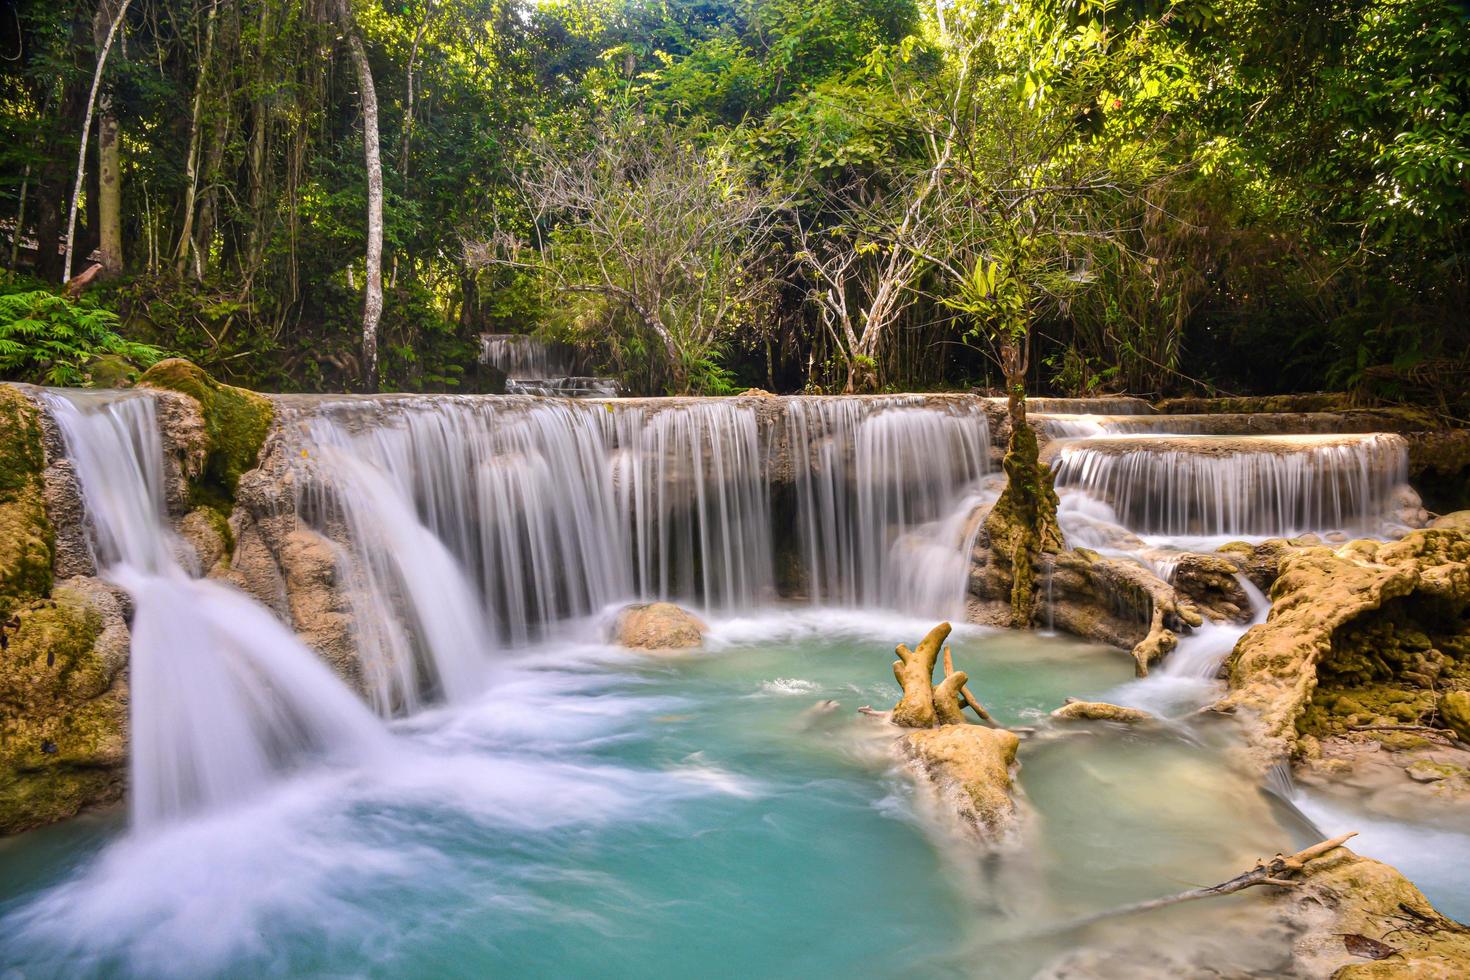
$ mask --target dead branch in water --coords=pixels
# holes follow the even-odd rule
[[[1103,920],[1125,916],[1200,899],[1231,894],[1256,886],[1296,887],[1302,883],[1285,876],[1300,872],[1306,863],[1335,849],[1358,833],[1352,832],[1320,842],[1290,855],[1278,854],[1268,861],[1260,859],[1254,868],[1222,883],[1207,887],[1199,888],[1106,911],[1068,923],[1066,929],[1080,928]]]

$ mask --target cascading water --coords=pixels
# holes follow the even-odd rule
[[[549,344],[535,337],[518,334],[482,334],[481,339],[481,362],[497,369],[511,379],[544,379],[574,375],[577,369],[576,359],[572,350],[564,346]]]
[[[948,411],[925,407],[912,398],[835,398],[792,399],[786,410],[796,494],[796,523],[811,602],[874,606],[942,616],[962,616],[969,559],[979,524],[970,518],[983,500],[996,494],[981,484],[989,469],[990,440],[987,417],[977,404],[961,404]]]
[[[1374,535],[1393,518],[1392,511],[1407,484],[1407,451],[1399,436],[1377,434],[1357,436],[1234,436],[1199,438],[1164,436],[1107,437],[1081,440],[1063,446],[1053,464],[1059,493],[1082,493],[1111,507],[1122,525],[1140,534],[1211,536],[1228,535],[1291,535],[1309,531],[1341,530]]]
[[[449,398],[342,402],[327,405],[307,422],[293,457],[298,460],[298,509],[307,520],[330,533],[339,526],[354,556],[355,612],[367,630],[368,656],[388,665],[394,688],[383,696],[412,702],[412,692],[399,689],[413,677],[414,643],[442,678],[466,647],[483,647],[492,632],[503,642],[521,645],[567,620],[587,619],[613,603],[639,597],[680,600],[714,611],[747,609],[774,596],[768,495],[754,412],[735,402],[679,402],[663,405]],[[410,624],[411,639],[393,626],[398,620]],[[488,609],[494,631],[480,623]]]
[[[254,601],[219,583],[191,578],[176,556],[186,548],[165,521],[161,442],[153,401],[149,396],[47,392],[43,398],[74,462],[93,536],[94,553],[103,577],[132,595],[130,678],[130,802],[134,826],[146,828],[192,812],[220,807],[250,797],[308,757],[358,758],[374,750],[386,736],[374,717],[294,634]]]

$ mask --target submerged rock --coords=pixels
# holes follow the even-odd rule
[[[702,647],[707,625],[696,616],[676,605],[666,602],[629,605],[619,612],[613,626],[613,636],[618,644],[627,648],[653,651],[695,649]]]
[[[898,740],[903,752],[944,798],[953,805],[961,820],[984,839],[992,840],[1004,835],[1016,825],[1017,809],[1012,794],[1012,778],[1020,739],[1010,731],[965,724],[949,724],[935,728],[914,730]]]
[[[1126,724],[1144,724],[1156,721],[1154,715],[1140,709],[1100,702],[1074,700],[1051,712],[1050,718],[1065,721],[1108,721]]]

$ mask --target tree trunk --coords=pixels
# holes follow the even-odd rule
[[[107,57],[131,0],[121,0],[98,51],[96,64],[83,122],[76,172],[69,212],[66,235],[66,250],[62,273],[63,284],[70,280],[74,254],[74,243],[76,218],[85,174],[86,153],[94,109]],[[104,0],[99,6],[97,17],[101,18],[114,0]]]
[[[364,383],[368,391],[376,391],[378,368],[378,328],[383,306],[382,277],[383,208],[383,178],[380,154],[378,106],[374,84],[365,48],[354,21],[349,0],[337,0],[339,17],[358,77],[363,126],[365,164],[368,188],[366,264],[366,284],[362,331],[362,355]]]
[[[105,87],[98,93],[98,190],[97,209],[100,262],[103,276],[121,274],[124,263],[122,231],[121,186],[119,125],[113,110],[111,92]],[[99,5],[93,24],[94,45],[100,50],[107,41],[110,26],[116,16],[117,0],[104,0]]]
[[[183,223],[175,258],[177,275],[183,277],[187,271],[190,252],[194,246],[193,242],[201,135],[203,100],[208,77],[213,47],[218,0],[214,0],[207,15],[204,46],[192,106],[189,142],[185,164],[186,185],[183,212]]]
[[[121,274],[124,263],[122,232],[120,156],[118,121],[111,111],[110,98],[105,96],[98,102],[102,112],[99,117],[98,132],[99,167],[98,172],[98,226],[100,263],[105,276]]]
[[[1003,466],[1008,480],[1004,490],[986,518],[985,530],[995,557],[1010,564],[1012,581],[1011,596],[1012,627],[1029,629],[1034,617],[1037,567],[1043,555],[1054,555],[1062,550],[1063,540],[1057,518],[1058,503],[1050,467],[1039,461],[1039,442],[1027,422],[1024,361],[1011,350],[1002,359],[1006,369],[1007,411],[1011,430]]]

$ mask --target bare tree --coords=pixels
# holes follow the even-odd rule
[[[811,282],[810,299],[815,303],[822,324],[847,363],[846,393],[873,391],[879,387],[878,361],[900,316],[916,297],[911,285],[921,263],[915,244],[927,235],[928,225],[915,220],[918,214],[904,188],[891,194],[867,195],[859,184],[834,197],[826,211],[837,219],[820,230],[799,221],[797,230],[799,249],[796,257]],[[903,208],[894,214],[895,201]]]
[[[383,178],[380,151],[378,105],[375,87],[365,47],[352,13],[351,0],[337,0],[338,16],[358,78],[363,125],[364,154],[367,184],[367,240],[365,256],[365,291],[362,333],[362,352],[364,385],[368,391],[376,391],[378,374],[378,329],[383,307],[382,260],[383,234]]]
[[[782,197],[753,183],[746,168],[727,146],[700,144],[699,136],[632,116],[606,120],[595,128],[586,147],[568,152],[538,141],[530,149],[531,158],[540,161],[518,179],[535,230],[529,238],[505,234],[466,246],[467,263],[473,268],[500,266],[533,271],[541,280],[551,304],[567,308],[578,297],[595,297],[603,303],[604,323],[626,313],[656,342],[677,393],[691,389],[691,372],[709,359],[738,324],[754,318],[774,279],[774,239],[786,203]]]

